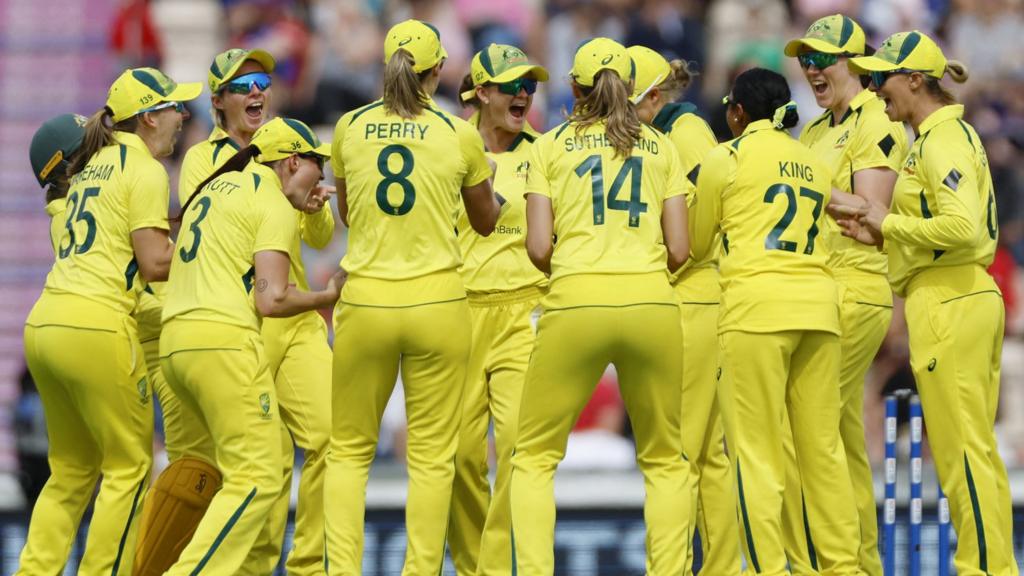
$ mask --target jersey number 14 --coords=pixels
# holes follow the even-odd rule
[[[611,186],[607,199],[607,209],[628,212],[628,226],[634,228],[639,227],[639,220],[640,214],[647,212],[648,205],[641,201],[642,173],[642,157],[630,157],[625,160]],[[594,154],[588,157],[575,169],[575,173],[581,178],[590,172],[593,207],[593,225],[603,225],[605,221],[605,195],[602,162],[602,156]],[[628,200],[622,200],[618,197],[628,177],[630,189]]]

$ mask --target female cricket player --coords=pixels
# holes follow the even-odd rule
[[[702,570],[710,574],[735,575],[740,574],[739,530],[736,517],[736,499],[729,460],[725,452],[724,437],[717,400],[717,324],[720,295],[716,251],[712,251],[699,262],[689,260],[680,271],[672,276],[683,325],[683,355],[682,408],[684,416],[681,420],[683,446],[695,467],[694,481],[697,504],[692,511],[702,546]],[[693,104],[676,101],[690,83],[692,75],[686,63],[680,60],[667,61],[661,54],[642,46],[632,46],[627,49],[637,69],[632,98],[640,121],[650,125],[666,135],[675,145],[685,174],[692,181],[696,180],[701,160],[718,143],[706,122],[696,115]]]
[[[720,233],[721,310],[718,323],[720,372],[719,397],[737,487],[742,547],[753,573],[788,574],[780,519],[785,482],[784,421],[790,419],[809,527],[821,573],[857,574],[858,519],[839,435],[839,323],[836,285],[827,267],[828,247],[818,240],[831,190],[831,177],[827,166],[808,148],[786,133],[799,119],[784,77],[764,69],[752,69],[738,76],[727,99],[727,122],[736,138],[717,147],[707,154],[698,176],[692,223],[693,256],[699,259],[710,251]]]
[[[193,537],[167,574],[237,574],[265,523],[280,490],[280,429],[275,384],[271,377],[259,330],[261,317],[287,317],[334,304],[343,278],[338,272],[323,291],[308,291],[289,283],[289,255],[297,228],[297,209],[305,206],[322,176],[323,164],[330,152],[302,122],[278,118],[259,128],[247,145],[205,180],[182,206],[182,226],[164,306],[161,357],[165,376],[191,421],[200,422],[215,446],[216,465],[223,476],[223,486],[212,500]]]
[[[833,190],[858,197],[851,200],[872,199],[889,206],[898,169],[907,151],[906,133],[902,125],[886,118],[883,101],[862,85],[861,77],[847,67],[848,58],[866,54],[865,35],[860,26],[849,17],[837,14],[819,19],[809,27],[804,37],[788,42],[784,54],[797,59],[818,104],[825,112],[805,126],[799,140],[811,148],[830,168]],[[878,552],[877,519],[872,474],[866,450],[863,417],[864,378],[888,330],[892,312],[892,293],[886,277],[886,256],[873,248],[844,237],[834,219],[827,218],[820,239],[830,247],[828,264],[838,284],[840,312],[840,379],[841,411],[840,430],[860,519],[860,567],[867,575],[881,576],[882,568]],[[815,570],[811,549],[805,537],[800,482],[790,437],[785,437],[789,461],[783,521],[788,556],[794,572],[809,573]]]
[[[460,270],[465,283],[473,328],[471,350],[463,399],[462,420],[453,493],[449,545],[458,573],[470,575],[512,574],[509,489],[510,463],[518,421],[519,400],[534,338],[532,317],[547,286],[547,278],[531,264],[525,249],[526,214],[524,193],[532,143],[539,135],[526,120],[539,82],[548,80],[548,71],[529,62],[524,52],[513,46],[492,44],[475,55],[460,92],[464,104],[477,110],[468,121],[476,126],[486,146],[488,158],[496,163],[494,187],[504,202],[495,232],[485,238],[474,231],[464,211],[460,211],[457,229],[463,264]],[[493,418],[497,459],[496,479],[493,494],[488,479],[488,427]]]
[[[409,19],[392,27],[385,37],[383,99],[343,115],[336,125],[332,154],[341,219],[350,227],[348,251],[341,263],[349,277],[335,311],[335,327],[332,412],[333,421],[325,487],[328,573],[356,576],[361,573],[365,489],[377,442],[382,414],[401,370],[408,418],[408,459],[409,490],[406,509],[407,549],[403,574],[435,574],[441,570],[449,515],[465,373],[470,350],[471,323],[463,281],[458,271],[462,259],[454,231],[460,194],[469,224],[484,237],[493,231],[500,209],[489,180],[491,173],[478,132],[468,123],[439,110],[432,100],[446,55],[437,30],[424,22]]]
[[[128,69],[112,83],[105,106],[87,120],[82,145],[68,169],[70,184],[59,239],[55,242],[57,257],[42,294],[26,320],[25,336],[26,358],[41,395],[49,431],[51,476],[37,501],[19,566],[19,574],[58,573],[66,563],[82,514],[90,502],[96,482],[102,477],[79,574],[131,572],[138,516],[148,486],[152,444],[152,409],[144,359],[132,313],[136,305],[136,283],[166,279],[174,246],[168,239],[168,174],[157,159],[171,154],[185,114],[182,102],[198,97],[200,84],[178,84],[154,68]]]
[[[873,56],[850,58],[849,65],[855,72],[870,75],[872,89],[882,97],[889,119],[910,125],[917,137],[900,169],[893,194],[892,207],[873,199],[860,208],[838,208],[857,217],[840,220],[848,235],[868,244],[883,245],[888,253],[889,278],[894,291],[905,298],[912,367],[919,390],[932,453],[942,489],[947,496],[958,543],[954,563],[958,574],[1018,574],[1012,543],[1012,510],[1006,470],[998,452],[993,427],[998,406],[1004,311],[1002,296],[986,268],[992,262],[998,236],[995,197],[986,154],[976,130],[962,120],[964,109],[939,81],[947,74],[957,83],[965,82],[969,73],[961,63],[947,59],[934,41],[918,30],[891,35]]]
[[[293,440],[304,452],[295,517],[295,538],[285,566],[290,575],[323,574],[323,486],[326,449],[330,431],[330,413],[331,351],[327,341],[327,327],[322,317],[313,310],[286,318],[266,318],[262,324],[261,333],[270,376],[275,381],[282,422],[282,478],[281,489],[267,526],[255,544],[246,565],[257,573],[270,573],[278,566],[291,497],[291,475],[294,458]],[[249,143],[256,130],[267,121],[273,93],[271,73],[275,70],[275,59],[266,51],[233,48],[217,55],[209,69],[208,78],[215,121],[215,126],[208,139],[189,148],[183,161],[179,189],[181,203],[194,192],[199,184],[235,152]],[[332,239],[335,223],[325,192],[322,188],[298,214],[298,229],[289,252],[290,282],[303,290],[309,289],[302,257],[301,240],[315,248],[324,248]]]
[[[682,574],[690,540],[691,469],[683,453],[679,420],[682,334],[678,305],[669,282],[669,271],[676,271],[688,258],[685,192],[688,184],[675,147],[666,136],[640,122],[630,101],[635,67],[625,48],[611,39],[594,38],[577,49],[571,75],[576,102],[568,121],[535,140],[527,185],[527,252],[537,268],[552,276],[522,395],[518,436],[512,461],[512,525],[517,570],[528,575],[554,573],[554,474],[565,453],[569,433],[608,364],[615,364],[637,442],[637,460],[646,482],[647,574]]]

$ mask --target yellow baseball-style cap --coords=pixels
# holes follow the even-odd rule
[[[652,89],[667,80],[672,72],[671,65],[661,54],[647,47],[636,45],[627,48],[627,52],[635,67],[635,83],[631,99],[636,105]]]
[[[315,154],[326,159],[330,159],[330,145],[322,143],[311,129],[303,122],[288,118],[275,118],[261,126],[254,134],[250,143],[259,148],[260,154],[255,158],[259,162],[269,162],[289,157],[294,154]]]
[[[803,38],[792,40],[785,45],[784,52],[786,56],[793,57],[798,55],[802,47],[806,47],[814,51],[831,54],[861,55],[865,53],[866,40],[864,30],[852,19],[842,14],[835,14],[818,19],[807,30]]]
[[[531,73],[534,79],[541,81],[546,81],[550,78],[547,70],[539,65],[531,64],[523,51],[515,46],[491,43],[487,48],[476,53],[471,62],[471,77],[475,86],[480,86],[488,83],[499,84],[519,78]],[[475,90],[467,90],[460,95],[465,100],[472,98]]]
[[[441,44],[440,35],[437,29],[428,23],[413,19],[409,19],[393,26],[386,35],[384,47],[384,62],[388,62],[393,54],[399,49],[407,50],[412,56],[414,61],[413,70],[418,73],[434,67],[443,59],[447,58],[448,54]]]
[[[198,82],[178,84],[157,69],[151,68],[126,69],[114,82],[109,89],[106,105],[112,112],[114,122],[119,122],[148,110],[164,102],[182,102],[195,99],[202,92],[202,85]]]
[[[577,85],[589,87],[594,85],[594,79],[598,72],[606,69],[613,70],[623,81],[628,82],[633,80],[635,73],[634,64],[625,47],[610,38],[598,37],[583,43],[576,51],[570,77]]]
[[[238,48],[233,48],[216,55],[208,71],[208,82],[211,92],[215,94],[219,91],[223,84],[232,79],[245,61],[250,60],[254,61],[261,65],[266,73],[272,73],[276,66],[276,61],[269,52],[259,49],[250,50]]]
[[[852,58],[847,62],[850,69],[860,74],[901,70],[922,72],[936,78],[942,78],[945,72],[947,61],[942,51],[934,41],[922,32],[916,30],[908,32],[900,32],[892,35],[884,41],[874,55]]]

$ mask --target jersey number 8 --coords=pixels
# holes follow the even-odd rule
[[[413,183],[408,178],[414,167],[414,156],[405,145],[393,144],[382,149],[377,160],[377,168],[383,178],[378,184],[376,190],[376,201],[379,208],[388,215],[403,216],[412,210],[416,198],[416,192]],[[388,198],[388,191],[393,184],[401,187],[403,195],[401,204],[397,206],[392,205]],[[402,162],[400,169],[396,172],[391,171],[389,164],[391,157],[396,154],[401,158]]]
[[[797,252],[797,242],[780,239],[796,216],[798,203],[795,192],[792,186],[780,183],[773,185],[767,189],[763,201],[768,204],[774,204],[776,197],[781,194],[785,195],[787,201],[785,211],[782,217],[771,230],[765,240],[765,249]],[[814,202],[811,225],[807,232],[807,243],[802,253],[809,255],[814,253],[815,239],[819,232],[818,223],[822,211],[824,200],[824,194],[800,186],[799,197],[808,198]]]

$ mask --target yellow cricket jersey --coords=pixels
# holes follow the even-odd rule
[[[997,244],[998,228],[994,191],[986,153],[975,130],[962,120],[964,108],[961,104],[941,107],[918,126],[920,133],[901,168],[894,190],[892,212],[883,222],[882,230],[888,254],[890,283],[897,294],[904,295],[908,284],[915,274],[927,268],[976,264],[986,267],[992,262]]]
[[[434,102],[415,119],[406,119],[387,113],[382,100],[342,115],[336,126],[331,159],[336,178],[344,181],[347,193],[349,233],[347,253],[340,264],[349,274],[340,299],[347,304],[382,306],[410,306],[465,298],[465,289],[458,271],[461,255],[455,230],[462,189],[480,184],[491,175],[480,136],[472,124],[438,109]]]
[[[297,213],[282,193],[280,180],[272,169],[253,161],[243,172],[230,172],[219,176],[202,189],[184,214],[166,291],[162,322],[178,319],[213,321],[258,330],[260,322],[252,293],[255,273],[254,254],[263,251],[288,252],[293,243],[297,228]]]
[[[721,233],[720,269],[722,290],[719,331],[774,332],[788,330],[823,330],[839,334],[837,291],[835,282],[827,266],[828,246],[818,240],[826,217],[825,209],[831,197],[831,175],[826,165],[808,148],[783,131],[774,129],[770,120],[760,120],[750,124],[740,137],[717,146],[705,158],[699,173],[691,223],[691,248],[696,258],[701,258],[714,248],[716,234]]]
[[[684,174],[678,153],[669,138],[645,124],[629,158],[618,157],[607,139],[604,123],[600,122],[577,131],[578,125],[565,123],[539,137],[533,146],[526,192],[550,198],[554,213],[554,234],[556,238],[551,261],[551,290],[543,305],[549,309],[591,305],[614,305],[674,301],[669,284],[661,224],[662,204],[668,198],[686,194],[689,183]],[[650,275],[651,282],[637,282],[634,275]],[[623,277],[623,285],[610,288],[616,282],[614,277]]]
[[[162,164],[153,157],[140,137],[131,133],[115,131],[115,143],[99,150],[82,170],[72,178],[58,234],[54,234],[57,258],[46,280],[44,291],[56,295],[78,295],[125,314],[131,313],[136,304],[136,290],[141,281],[131,239],[131,231],[146,228],[168,229],[169,182],[167,173]],[[91,320],[75,319],[73,314],[63,314],[61,320],[64,324],[88,326]],[[34,312],[30,322],[46,322]]]
[[[51,244],[55,258],[59,250],[59,243],[65,224],[63,216],[67,201],[65,197],[55,199],[47,203],[45,208],[47,215],[51,218],[49,230]]]
[[[815,120],[805,126],[799,140],[808,146],[830,167],[833,176],[832,187],[853,194],[853,174],[857,171],[874,168],[889,168],[898,172],[907,153],[907,141],[905,129],[901,123],[891,122],[886,115],[884,101],[869,90],[864,90],[851,101],[849,109],[841,119],[835,119],[831,111],[827,111]],[[834,219],[827,218],[819,240],[828,245],[830,252],[829,266],[834,270],[853,269],[876,274],[886,274],[886,256],[873,247],[862,244],[844,236]]]
[[[236,153],[240,148],[222,128],[215,127],[206,141],[195,144],[186,153],[181,167],[178,192],[179,204],[183,204],[199,184],[208,177]],[[302,290],[308,291],[309,287],[302,257],[301,241],[316,249],[321,249],[327,246],[333,237],[335,222],[330,203],[326,203],[320,211],[313,214],[297,211],[299,233],[295,235],[293,244],[289,250],[290,266],[289,280]]]
[[[528,124],[505,152],[487,152],[487,156],[496,163],[493,186],[501,204],[499,219],[492,234],[484,238],[473,230],[462,202],[458,203],[459,213],[456,228],[463,261],[460,271],[467,293],[490,293],[504,291],[512,291],[531,286],[541,287],[547,285],[547,278],[530,261],[525,248],[526,226],[525,198],[524,194],[529,167],[531,146],[539,134]],[[478,125],[480,117],[476,114],[468,121],[474,125]]]
[[[689,103],[671,103],[664,106],[653,120],[652,125],[660,131],[666,134],[675,146],[680,158],[683,172],[694,185],[700,164],[708,152],[718,143],[712,131],[705,121],[694,113],[696,107]],[[673,284],[677,285],[685,279],[692,277],[695,269],[704,268],[713,269],[717,267],[717,251],[712,251],[699,260],[691,257],[672,277]],[[689,293],[686,298],[697,297],[699,302],[717,301],[717,285],[711,293],[704,296]],[[692,186],[688,190],[688,206],[693,203]]]

